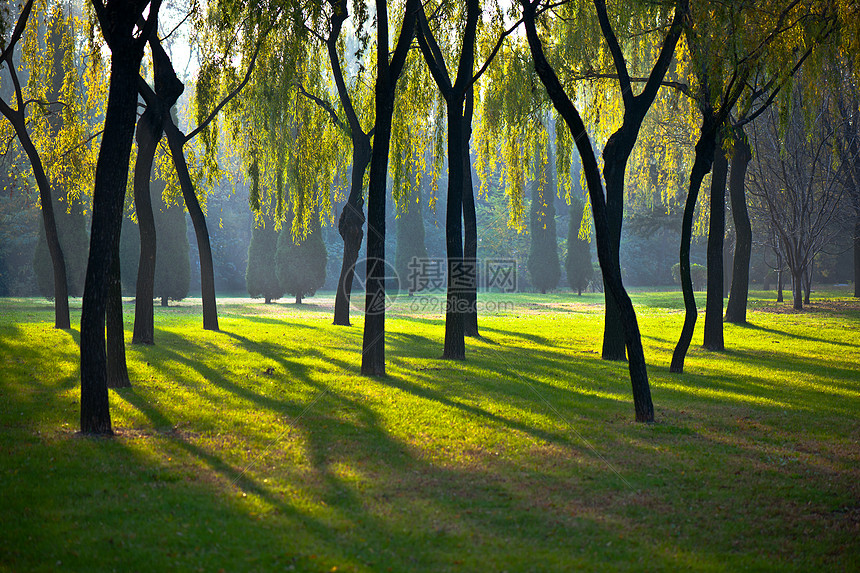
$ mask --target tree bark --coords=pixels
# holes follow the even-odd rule
[[[107,388],[120,388],[131,387],[126,361],[123,318],[119,248],[119,237],[117,239],[111,264],[110,281],[106,311],[106,332]]]
[[[447,287],[445,332],[443,358],[448,359],[461,360],[465,359],[464,321],[465,285],[460,271],[465,262],[463,258],[462,226],[464,174],[463,163],[463,105],[453,99],[447,104],[448,124],[448,143],[449,183],[447,195],[446,228],[447,273],[448,279]]]
[[[466,283],[463,298],[465,305],[463,320],[464,335],[470,337],[479,337],[477,309],[478,265],[477,252],[477,225],[471,164],[470,144],[474,101],[474,90],[471,86],[467,93],[464,111],[463,130],[463,188],[462,201],[464,229],[464,270]]]
[[[803,310],[803,286],[802,288],[803,272],[802,268],[792,272],[792,285],[793,305],[793,309],[799,311]]]
[[[750,147],[742,127],[737,128],[735,134],[729,188],[734,226],[736,235],[731,286],[726,310],[725,321],[730,323],[745,324],[749,289],[749,273],[752,245],[752,233],[745,193],[745,184],[747,168],[752,156]]]
[[[399,76],[414,35],[414,25],[419,5],[416,0],[407,0],[399,38],[392,59],[389,63],[387,6],[385,0],[377,0],[377,75],[375,88],[376,108],[373,149],[371,157],[368,193],[367,268],[365,310],[365,322],[363,338],[361,373],[365,375],[380,376],[385,374],[385,226],[387,174],[396,81]]]
[[[363,212],[364,202],[362,193],[364,177],[371,159],[371,150],[369,139],[365,136],[360,138],[353,137],[352,167],[350,194],[338,221],[338,230],[344,242],[343,262],[337,287],[335,303],[333,325],[350,326],[350,309],[351,291],[359,252],[363,237],[363,227],[366,219]]]
[[[81,432],[87,434],[112,434],[108,395],[105,338],[106,304],[108,295],[108,285],[115,244],[120,231],[123,207],[128,175],[128,166],[135,126],[137,102],[137,80],[143,46],[132,39],[133,22],[123,21],[129,18],[137,19],[121,12],[129,8],[116,3],[104,8],[108,14],[100,18],[103,28],[112,19],[111,47],[112,51],[109,92],[105,118],[105,127],[96,167],[93,201],[90,246],[83,298],[80,337],[81,375]],[[118,29],[124,23],[128,28],[128,37],[117,37]]]
[[[723,257],[725,230],[725,196],[728,162],[720,146],[721,137],[715,141],[715,156],[713,161],[710,194],[710,208],[707,250],[707,287],[703,345],[707,350],[720,351],[725,350],[723,326],[723,300],[724,296]]]
[[[635,310],[623,286],[619,267],[613,263],[609,225],[599,168],[586,130],[578,111],[571,101],[545,57],[535,24],[535,5],[529,0],[521,0],[527,38],[538,75],[555,107],[567,124],[582,159],[594,218],[598,256],[607,288],[612,290],[622,315],[636,420],[642,422],[653,422],[654,413],[643,350]]]
[[[203,309],[203,329],[219,331],[216,297],[214,279],[214,267],[210,241],[205,216],[200,206],[193,183],[191,179],[184,153],[185,137],[173,122],[169,115],[165,115],[164,130],[167,136],[169,146],[178,177],[184,201],[192,221],[198,246],[201,276],[201,289]]]
[[[302,296],[300,295],[296,295],[295,300],[295,304],[299,305],[302,304]]]
[[[150,192],[150,186],[154,157],[162,132],[160,119],[152,108],[148,107],[138,120],[136,136],[138,149],[134,170],[133,183],[134,200],[140,238],[140,251],[135,296],[135,311],[132,344],[154,344],[154,310],[153,306],[156,259],[156,231]]]
[[[686,354],[692,340],[697,318],[697,310],[690,270],[690,249],[692,234],[693,217],[702,181],[711,168],[714,156],[718,126],[712,110],[706,108],[703,112],[703,122],[699,140],[696,146],[694,165],[691,171],[689,188],[683,215],[680,251],[680,267],[681,283],[685,307],[685,317],[680,337],[673,353],[670,369],[671,373],[682,373]]]

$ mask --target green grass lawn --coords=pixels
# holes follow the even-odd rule
[[[359,376],[362,320],[354,311],[352,328],[331,326],[332,296],[314,297],[302,305],[219,300],[221,332],[202,331],[199,300],[156,311],[156,347],[127,346],[132,388],[109,392],[116,437],[96,439],[78,436],[78,299],[71,332],[53,330],[51,304],[37,299],[0,299],[0,571],[320,571],[805,570],[860,570],[860,303],[841,290],[817,292],[810,309],[800,314],[770,300],[772,293],[753,292],[748,326],[726,325],[726,353],[701,349],[701,316],[683,376],[667,372],[683,317],[680,293],[634,292],[658,420],[653,425],[635,424],[626,364],[601,362],[602,294],[486,295],[491,311],[480,318],[483,339],[467,341],[467,362],[441,361],[442,317],[421,299],[398,298],[387,318],[387,378]],[[133,305],[126,304],[126,334],[130,343]]]

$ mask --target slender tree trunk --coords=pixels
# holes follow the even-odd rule
[[[271,298],[266,297],[264,300],[264,304],[270,304],[271,302]]]
[[[624,173],[626,166],[626,158],[616,158],[618,145],[614,142],[621,136],[614,133],[604,150],[604,177],[606,184],[606,206],[609,229],[609,237],[611,253],[613,264],[620,269],[620,244],[622,228],[624,195]],[[611,360],[622,361],[627,359],[625,347],[624,329],[619,305],[610,289],[605,289],[604,293],[605,305],[605,319],[602,355],[603,360]],[[604,284],[606,279],[604,272]]]
[[[752,245],[752,233],[745,195],[745,183],[747,168],[751,158],[751,151],[743,129],[736,129],[729,184],[729,191],[731,200],[733,220],[736,234],[731,287],[725,315],[726,322],[738,324],[745,324],[749,289],[749,273]]]
[[[124,199],[128,175],[128,166],[135,126],[137,101],[137,80],[142,51],[134,48],[113,45],[108,103],[105,116],[105,128],[97,162],[94,187],[90,244],[83,299],[80,338],[81,374],[81,431],[86,434],[112,434],[107,383],[105,336],[106,306],[113,249],[120,231]]]
[[[359,252],[363,237],[363,229],[365,218],[363,211],[364,201],[362,192],[364,177],[371,159],[371,150],[368,138],[353,138],[352,169],[350,194],[339,219],[338,230],[344,242],[344,249],[342,265],[336,293],[333,325],[350,326],[350,309],[351,291]]]
[[[777,302],[784,302],[783,290],[784,286],[783,263],[783,258],[780,250],[777,253]]]
[[[803,274],[804,303],[805,304],[810,304],[811,290],[813,267],[813,262],[810,262],[809,266],[805,270]]]
[[[597,241],[597,252],[607,289],[611,289],[621,311],[626,345],[636,420],[642,422],[653,422],[654,416],[646,365],[635,310],[623,286],[619,267],[614,264],[611,249],[610,232],[599,169],[587,132],[580,116],[544,55],[535,22],[535,5],[530,2],[523,0],[523,16],[528,41],[538,75],[555,107],[567,124],[582,159],[594,218]]]
[[[295,304],[298,305],[302,304],[302,296],[300,295],[296,295],[295,300]]]
[[[477,255],[477,225],[471,165],[470,142],[472,130],[473,104],[474,99],[473,88],[467,91],[464,113],[463,130],[463,177],[464,181],[462,198],[464,231],[464,270],[466,274],[466,287],[464,295],[465,307],[463,318],[464,335],[470,337],[479,337],[477,307],[478,264]]]
[[[199,204],[184,154],[184,137],[168,115],[165,119],[164,128],[186,206],[192,221],[197,241],[200,262],[202,299],[203,307],[203,329],[219,331],[216,297],[214,279],[214,267],[210,241],[205,216]]]
[[[50,183],[47,177],[39,154],[28,133],[22,114],[12,110],[3,102],[0,109],[11,123],[31,165],[39,192],[42,217],[46,234],[46,240],[52,264],[54,288],[55,328],[60,329],[70,329],[69,300],[66,266],[57,228]]]
[[[110,281],[106,311],[106,331],[107,335],[106,346],[107,374],[107,388],[120,388],[131,387],[126,361],[123,318],[121,283],[121,272],[119,254],[119,239],[117,239],[111,264]]]
[[[723,320],[723,254],[725,230],[725,196],[728,162],[723,152],[718,138],[715,144],[715,155],[713,163],[710,193],[710,211],[707,253],[707,289],[703,347],[713,351],[724,351]]]
[[[135,312],[132,344],[154,344],[154,311],[153,307],[156,258],[156,230],[151,201],[150,186],[154,158],[158,142],[162,136],[161,122],[155,116],[154,111],[148,108],[139,118],[136,135],[138,150],[134,171],[133,185],[135,208],[140,238],[140,251],[135,296]]]
[[[705,111],[699,141],[696,146],[694,165],[691,171],[689,189],[683,216],[680,252],[680,267],[681,283],[685,307],[685,318],[679,340],[674,350],[669,372],[682,373],[686,354],[691,343],[697,318],[697,310],[690,270],[690,249],[692,234],[693,217],[702,181],[711,168],[716,147],[717,127],[713,112]]]
[[[465,360],[464,319],[465,286],[460,269],[464,263],[462,226],[464,174],[463,147],[463,103],[452,97],[447,103],[448,123],[448,145],[449,179],[446,219],[446,240],[448,281],[445,332],[443,359]]]
[[[160,303],[162,307],[167,307],[169,306],[168,297],[166,296],[162,296],[161,299],[161,303]]]

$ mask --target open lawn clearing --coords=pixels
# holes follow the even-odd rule
[[[202,331],[198,301],[156,311],[156,347],[127,346],[132,388],[110,392],[115,439],[78,437],[77,331],[54,331],[50,304],[36,299],[0,299],[0,570],[97,570],[508,571],[583,570],[857,570],[860,560],[860,303],[839,292],[822,292],[809,312],[793,313],[753,292],[749,326],[726,325],[726,353],[701,350],[701,321],[682,376],[667,373],[682,319],[680,293],[635,293],[658,423],[636,425],[625,364],[601,362],[602,294],[488,295],[484,300],[511,303],[481,318],[482,340],[467,340],[467,362],[441,361],[442,315],[406,297],[397,298],[387,321],[388,377],[377,379],[359,376],[362,319],[354,311],[352,328],[331,326],[331,297],[316,297],[301,306],[221,299],[221,333]],[[133,305],[126,305],[129,342]],[[79,321],[80,301],[74,302],[73,326]]]

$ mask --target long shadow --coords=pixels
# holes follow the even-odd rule
[[[790,332],[777,330],[747,322],[748,323],[734,325],[734,327],[739,329],[765,332],[776,335],[784,336],[801,340],[805,340],[811,342],[822,343],[830,345],[845,346],[860,348],[860,344],[854,344],[842,341],[836,342],[831,340],[803,335]]]

